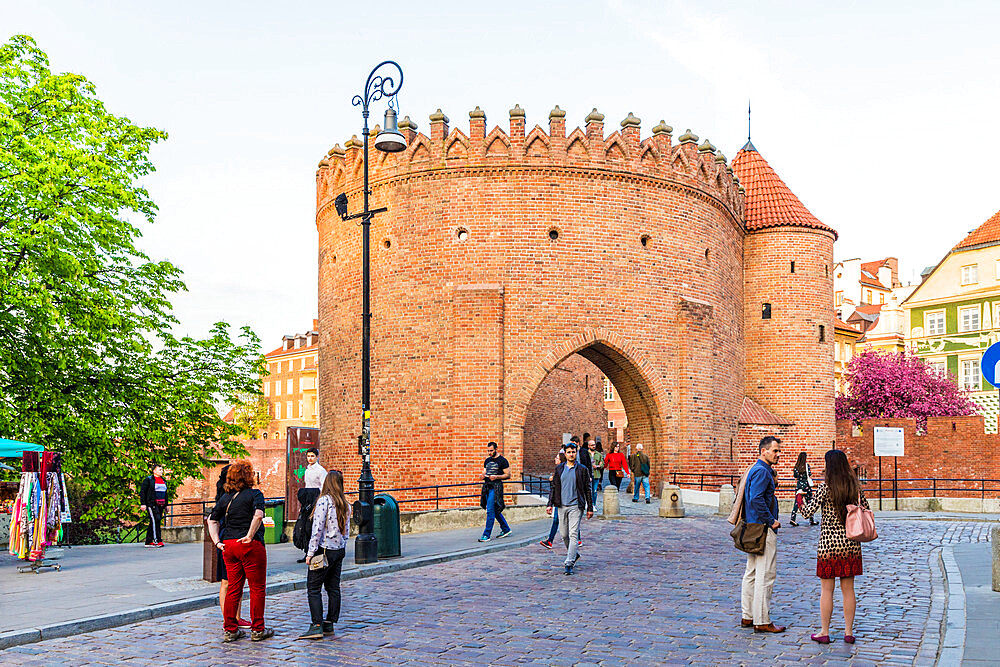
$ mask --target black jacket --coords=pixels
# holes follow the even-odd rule
[[[587,468],[588,472],[593,476],[593,471],[592,458],[589,451],[585,445],[578,448],[578,462]]]
[[[151,474],[142,480],[140,491],[140,504],[149,507],[157,507],[155,491],[155,483],[154,478]]]
[[[593,511],[591,476],[586,467],[578,462],[573,468],[576,475],[576,485],[578,505],[581,511],[585,509],[589,512]],[[551,484],[548,506],[562,507],[561,490],[561,476],[564,464],[560,464],[555,470]]]

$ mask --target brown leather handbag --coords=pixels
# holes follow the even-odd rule
[[[730,532],[735,547],[739,550],[752,555],[763,555],[766,545],[767,525],[758,523],[748,523],[745,519],[745,512],[746,502],[744,498],[735,528]]]

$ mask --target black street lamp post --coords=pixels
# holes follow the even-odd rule
[[[362,465],[361,475],[358,481],[359,497],[354,507],[354,514],[360,524],[355,546],[355,562],[359,565],[378,561],[377,537],[374,533],[374,494],[375,484],[370,465],[370,424],[371,412],[370,389],[370,229],[372,216],[385,211],[386,207],[369,209],[369,104],[386,97],[389,106],[385,115],[385,124],[375,140],[375,148],[384,152],[397,152],[406,149],[406,140],[397,129],[396,96],[402,86],[403,72],[395,61],[383,61],[372,70],[366,82],[364,95],[356,95],[352,100],[353,106],[362,106],[364,179],[363,186],[363,212],[351,215],[347,214],[347,197],[343,192],[334,200],[337,213],[345,220],[360,218],[363,230],[362,245],[362,427],[358,442]],[[394,69],[398,76],[398,82],[391,71],[386,76],[377,73],[384,68]]]

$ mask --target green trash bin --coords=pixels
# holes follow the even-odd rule
[[[398,503],[393,497],[387,494],[377,494],[374,499],[374,532],[377,539],[379,558],[401,557],[400,532],[400,515]]]
[[[279,499],[275,500],[265,500],[264,537],[265,544],[276,544],[281,542],[284,532],[284,507],[285,503],[284,499]]]

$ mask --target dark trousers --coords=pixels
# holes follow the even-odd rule
[[[616,489],[620,490],[620,484],[624,477],[620,477],[621,471],[610,470],[609,473],[609,479],[610,483],[614,485]]]
[[[324,622],[322,596],[322,588],[326,589],[329,606],[325,621],[336,623],[339,619],[341,606],[341,591],[340,587],[342,567],[345,556],[345,548],[335,550],[326,550],[326,555],[329,565],[325,568],[316,570],[310,569],[307,576],[307,592],[312,624],[318,625]],[[322,556],[322,547],[316,554]]]
[[[265,545],[254,538],[248,545],[234,539],[223,540],[224,548],[223,555],[226,564],[229,583],[224,608],[224,628],[228,633],[237,631],[237,613],[241,603],[244,581],[249,585],[252,630],[261,631],[265,630],[264,619],[266,571],[267,559]]]
[[[161,530],[161,525],[163,513],[163,508],[157,504],[152,505],[147,505],[147,513],[149,516],[150,522],[148,526],[145,541],[146,545],[158,543],[162,541]]]

